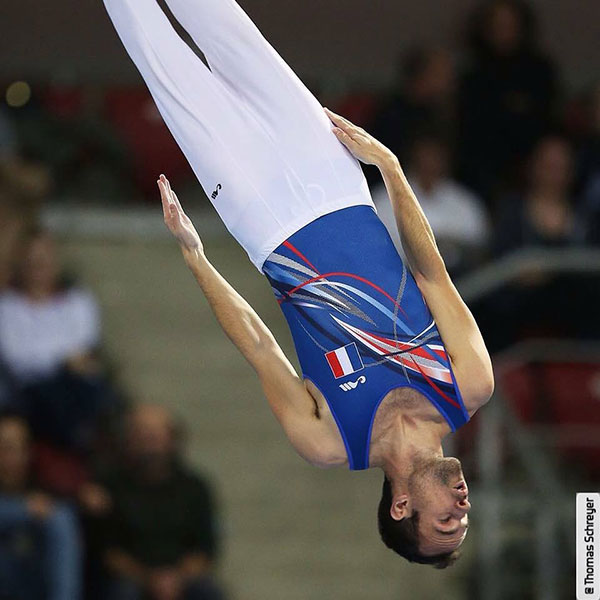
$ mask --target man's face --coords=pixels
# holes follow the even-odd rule
[[[464,542],[468,526],[468,513],[471,507],[468,498],[468,490],[459,460],[451,457],[436,457],[418,463],[409,479],[408,486],[412,509],[419,512],[419,522],[420,552],[425,555],[435,555],[453,551]]]
[[[497,2],[490,15],[487,31],[488,39],[492,47],[501,55],[508,55],[518,48],[523,36],[521,18],[514,8],[507,3]]]
[[[140,406],[130,415],[127,441],[129,458],[140,466],[151,467],[155,465],[161,465],[169,461],[174,450],[173,427],[169,413],[161,407],[155,406]]]
[[[421,182],[432,184],[436,184],[447,175],[448,169],[448,159],[446,150],[439,142],[427,139],[423,139],[416,143],[413,150],[412,167]]]
[[[565,141],[555,137],[548,137],[540,142],[534,153],[531,170],[531,178],[533,186],[561,194],[568,190],[573,178],[573,163],[574,161],[571,148]]]

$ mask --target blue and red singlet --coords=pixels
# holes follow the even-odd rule
[[[380,403],[391,390],[401,387],[411,387],[430,400],[454,431],[469,420],[444,346],[434,320],[412,275],[399,255],[387,231],[370,206],[354,206],[322,216],[294,234],[270,255],[263,267],[290,327],[304,377],[312,382],[324,396],[336,421],[345,445],[351,470],[368,469],[372,425]]]

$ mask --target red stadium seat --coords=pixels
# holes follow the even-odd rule
[[[362,127],[368,127],[372,121],[379,102],[378,97],[367,92],[354,92],[345,96],[335,103],[335,110],[340,114],[354,123]]]
[[[538,420],[536,401],[538,392],[538,388],[536,379],[534,369],[531,365],[519,365],[512,368],[506,368],[501,371],[500,379],[498,382],[505,398],[512,406],[520,420],[526,423],[531,423]]]
[[[517,365],[513,368],[504,366],[497,376],[500,391],[513,408],[519,419],[524,423],[532,425],[563,427],[566,432],[569,426],[588,428],[597,427],[600,433],[600,363],[586,363],[548,362]],[[575,440],[558,444],[557,449],[566,459],[575,461],[593,474],[600,474],[600,447]]]
[[[538,422],[537,412],[537,389],[534,371],[530,365],[519,364],[511,365],[504,364],[502,369],[498,369],[496,373],[496,384],[502,398],[508,402],[521,422],[534,424]],[[469,424],[458,431],[457,440],[457,447],[466,464],[471,463],[471,468],[475,467],[477,463],[473,454],[477,441],[481,411],[474,415]],[[507,431],[502,431],[503,438],[506,442]],[[505,442],[502,446],[506,452],[507,446]],[[485,406],[480,410],[485,411]]]
[[[121,134],[133,157],[136,183],[139,189],[149,198],[156,198],[156,180],[159,174],[163,172],[179,183],[181,179],[193,177],[193,173],[186,160],[163,121],[150,95],[145,88],[119,88],[109,91],[106,96],[106,112],[109,120]]]
[[[67,119],[79,117],[83,111],[84,103],[84,93],[82,87],[66,86],[49,86],[42,91],[41,96],[42,103],[47,110],[54,116],[63,119]]]
[[[43,442],[36,442],[34,449],[33,469],[36,476],[36,480],[43,489],[62,497],[75,497],[79,489],[90,477],[89,470],[83,458]]]
[[[597,427],[600,432],[600,364],[594,363],[553,363],[545,365],[544,376],[547,391],[549,395],[548,400],[552,413],[553,421],[558,424],[591,427]],[[563,448],[566,454],[570,458],[583,462],[587,468],[596,473],[600,473],[600,445],[594,446],[573,443]],[[600,434],[596,440],[600,441]]]

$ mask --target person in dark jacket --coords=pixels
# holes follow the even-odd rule
[[[470,37],[470,55],[467,67],[461,78],[459,96],[459,146],[462,179],[486,198],[490,197],[504,177],[513,174],[520,160],[527,156],[538,139],[551,126],[558,90],[555,64],[538,48],[535,17],[528,4],[522,0],[495,0],[484,3],[474,15]]]
[[[177,426],[169,412],[162,406],[142,405],[133,408],[127,419],[122,462],[81,492],[81,498],[87,511],[103,516],[103,557],[109,577],[107,600],[148,598],[155,600],[215,600],[224,597],[210,576],[217,549],[217,538],[214,505],[211,491],[206,482],[183,465],[179,450]]]

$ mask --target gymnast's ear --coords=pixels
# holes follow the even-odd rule
[[[408,501],[409,503],[408,494],[400,494],[393,496],[390,508],[390,514],[393,520],[400,521],[409,516]]]

